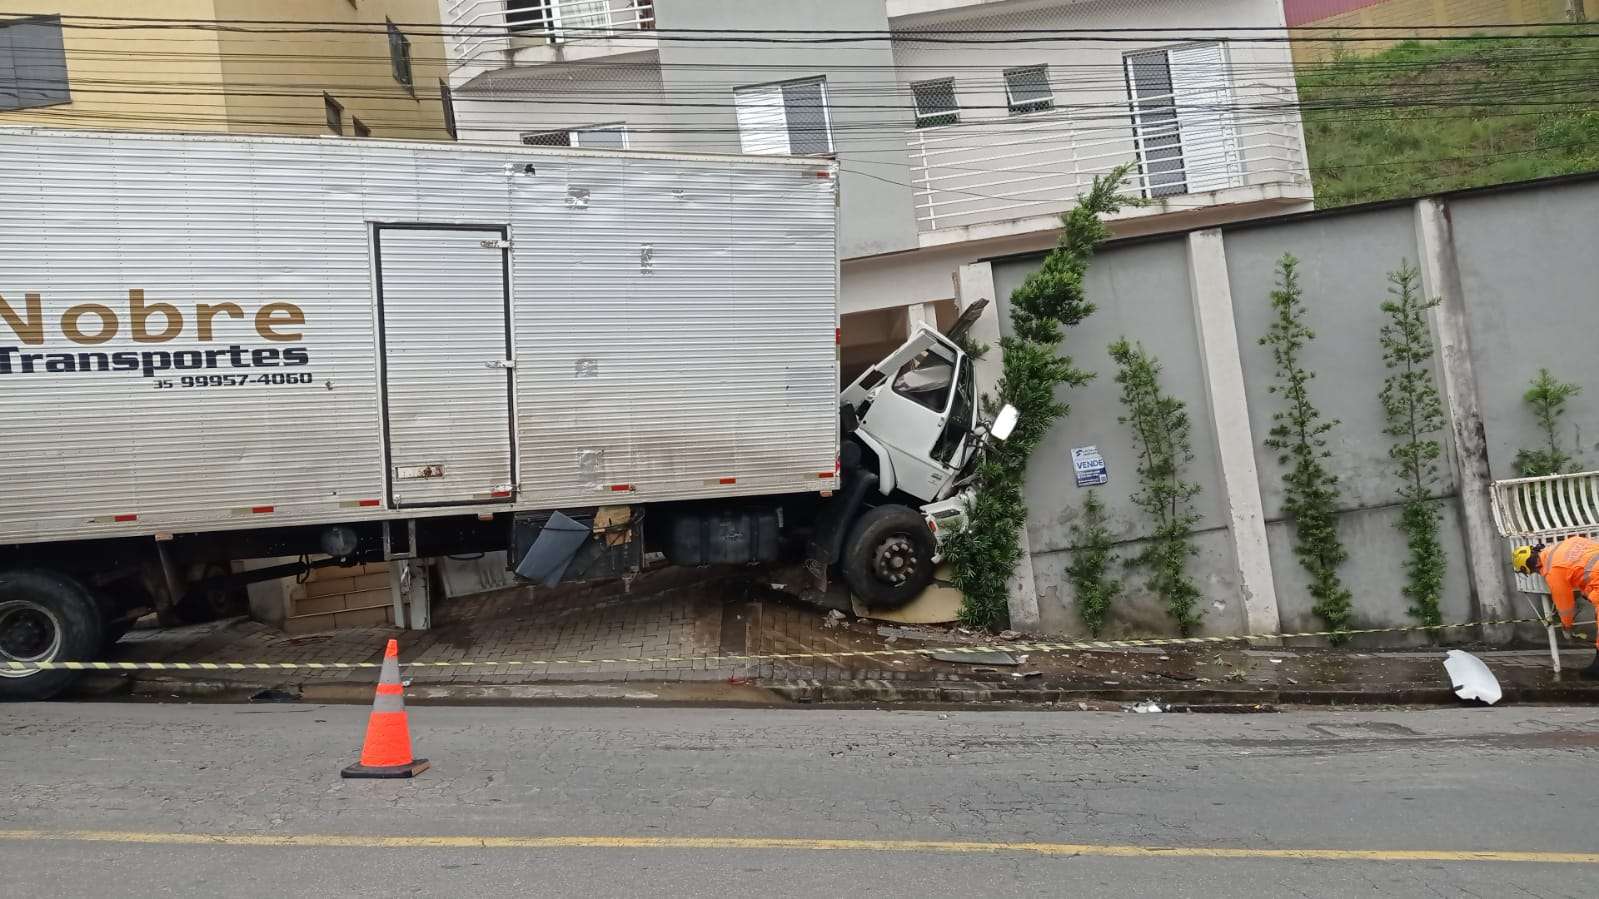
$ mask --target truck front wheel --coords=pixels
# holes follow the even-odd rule
[[[883,609],[899,608],[914,599],[930,584],[934,576],[936,541],[920,513],[904,505],[884,505],[872,509],[862,516],[853,529],[845,545],[842,564],[844,578],[854,593],[869,607]]]
[[[72,671],[11,670],[7,663],[71,660],[92,660],[101,648],[103,627],[99,606],[92,595],[77,581],[54,572],[38,570],[15,570],[0,572],[0,700],[27,701],[50,699],[70,687],[81,673]]]

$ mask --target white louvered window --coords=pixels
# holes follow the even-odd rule
[[[749,154],[780,155],[814,155],[832,153],[832,146],[824,78],[803,80],[735,89],[736,112],[742,151]]]
[[[1219,42],[1128,54],[1125,63],[1140,165],[1146,180],[1145,195],[1157,197],[1219,190],[1243,184],[1242,162],[1232,111],[1234,93],[1225,46]]]

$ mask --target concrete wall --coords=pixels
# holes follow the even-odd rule
[[[900,251],[917,245],[903,133],[910,123],[910,114],[882,108],[883,85],[895,61],[887,45],[874,43],[776,45],[759,43],[665,41],[659,46],[663,85],[667,96],[692,105],[669,109],[676,125],[687,132],[674,137],[679,149],[738,152],[740,146],[732,93],[737,87],[824,75],[834,150],[845,162],[842,176],[841,255],[845,258]],[[792,0],[659,0],[656,5],[659,29],[853,30],[883,33],[889,28],[883,5],[878,2],[797,3]],[[849,164],[857,156],[878,163],[863,169]]]
[[[1068,527],[1079,515],[1084,492],[1073,485],[1071,447],[1096,444],[1107,459],[1111,483],[1100,489],[1114,532],[1130,555],[1145,527],[1128,497],[1136,489],[1135,458],[1103,347],[1121,332],[1140,340],[1163,362],[1165,389],[1188,404],[1195,454],[1187,475],[1205,488],[1197,506],[1203,517],[1191,570],[1206,592],[1206,632],[1246,633],[1245,598],[1270,611],[1270,623],[1284,631],[1319,629],[1301,566],[1293,556],[1291,523],[1283,520],[1282,466],[1263,442],[1283,401],[1269,391],[1275,372],[1270,350],[1257,344],[1270,323],[1276,262],[1285,251],[1298,256],[1309,324],[1318,334],[1305,353],[1313,400],[1324,415],[1340,422],[1328,436],[1329,464],[1342,483],[1339,532],[1351,556],[1340,574],[1354,593],[1356,627],[1410,624],[1401,587],[1404,537],[1397,529],[1397,487],[1378,395],[1386,375],[1378,342],[1388,274],[1405,260],[1431,268],[1433,283],[1449,284],[1458,259],[1457,295],[1442,299],[1465,320],[1465,330],[1448,341],[1471,352],[1448,385],[1435,364],[1453,426],[1438,436],[1445,446],[1437,495],[1444,521],[1442,539],[1449,563],[1443,607],[1446,621],[1472,620],[1519,603],[1504,586],[1502,543],[1482,519],[1486,479],[1512,477],[1515,450],[1537,439],[1520,397],[1540,365],[1586,388],[1573,402],[1564,435],[1588,468],[1599,467],[1599,366],[1586,337],[1599,329],[1599,258],[1592,255],[1599,180],[1578,180],[1461,194],[1420,202],[1233,225],[1207,232],[1108,244],[1089,270],[1087,289],[1100,311],[1069,333],[1063,350],[1100,377],[1067,394],[1074,411],[1042,444],[1029,467],[1029,551],[1043,629],[1074,634],[1082,630],[1064,574],[1072,546]],[[1115,633],[1167,632],[1172,627],[1131,570],[1109,628]],[[992,289],[1006,297],[1042,258],[1035,255],[993,261]],[[1224,251],[1225,264],[1214,277],[1198,280],[1195,258],[1207,234]],[[1196,328],[1196,310],[1229,308],[1231,328],[1220,334]],[[1474,403],[1481,404],[1484,440],[1458,437]],[[1440,202],[1452,228],[1424,230],[1425,211]],[[1239,579],[1258,562],[1268,571],[1251,598]],[[1221,455],[1223,445],[1254,447],[1253,458],[1241,461]],[[1435,349],[1455,326],[1435,315]],[[1228,370],[1241,373],[1238,395],[1226,394]],[[1248,508],[1252,492],[1261,511],[1258,522],[1236,511]],[[1471,632],[1450,632],[1444,639],[1472,639]],[[1008,332],[1008,310],[1001,306],[1000,326]]]
[[[652,52],[620,59],[501,70],[479,78],[471,89],[454,92],[459,138],[464,141],[516,143],[522,134],[578,128],[620,122],[627,127],[629,149],[670,150],[677,146],[656,55]],[[608,99],[626,99],[630,106],[607,106]],[[541,98],[571,101],[562,103],[540,102]]]
[[[1136,145],[1128,111],[1129,93],[1122,67],[1126,53],[1181,45],[1165,35],[1139,41],[1138,35],[1121,35],[1126,41],[1004,45],[917,43],[916,30],[960,28],[971,31],[1101,29],[1156,24],[1164,28],[1280,27],[1283,23],[1280,0],[1159,0],[1137,4],[1136,21],[1130,20],[1128,4],[1117,2],[1075,2],[978,17],[970,10],[895,21],[894,61],[901,103],[914,108],[911,83],[953,77],[962,123],[914,130],[907,135],[918,182],[933,188],[917,192],[918,214],[922,230],[955,228],[998,219],[1013,219],[1062,212],[1094,176],[1136,158]],[[1245,185],[1308,179],[1298,117],[1276,112],[1233,114],[1232,121],[1240,142]],[[1226,47],[1232,73],[1233,104],[1278,110],[1298,99],[1288,51],[1280,42],[1235,42]],[[1055,110],[1017,115],[1008,112],[1004,69],[1046,64],[1055,98]],[[891,175],[890,169],[874,164],[864,170]]]
[[[1588,182],[1557,190],[1500,193],[1463,198],[1450,204],[1482,406],[1490,427],[1487,433],[1489,465],[1495,478],[1516,477],[1512,462],[1519,448],[1539,446],[1537,428],[1521,399],[1528,382],[1545,366],[1559,380],[1580,384],[1584,391],[1571,401],[1562,438],[1568,450],[1577,449],[1583,469],[1599,468],[1599,354],[1594,335],[1599,333],[1599,242],[1599,182]]]
[[[1099,490],[1113,534],[1129,544],[1123,552],[1129,557],[1137,551],[1136,541],[1149,536],[1150,520],[1135,504],[1137,452],[1130,430],[1116,420],[1124,413],[1107,345],[1123,336],[1138,341],[1161,362],[1164,389],[1187,404],[1195,458],[1186,466],[1186,478],[1206,486],[1193,503],[1200,516],[1201,552],[1192,569],[1218,606],[1205,605],[1203,632],[1235,633],[1241,614],[1228,597],[1236,592],[1237,580],[1228,548],[1218,483],[1217,439],[1207,414],[1198,337],[1190,308],[1186,245],[1181,239],[1108,249],[1087,274],[1087,287],[1099,311],[1070,333],[1063,349],[1079,366],[1095,373],[1095,380],[1081,389],[1062,392],[1073,413],[1047,437],[1035,454],[1028,474],[1029,538],[1042,625],[1053,631],[1072,632],[1076,621],[1064,572],[1070,561],[1071,526],[1078,518],[1084,491],[1076,488],[1070,462],[1072,447],[1096,445],[1106,460],[1112,480]],[[1128,571],[1126,591],[1112,624],[1118,632],[1163,631],[1165,614],[1159,600],[1147,592],[1137,571]],[[995,269],[995,290],[1008,297],[1032,266],[1013,265]],[[1008,304],[1000,305],[1000,333],[1011,335]]]

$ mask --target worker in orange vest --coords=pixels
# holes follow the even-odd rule
[[[1564,539],[1550,547],[1540,544],[1518,546],[1512,553],[1513,569],[1520,574],[1538,573],[1545,579],[1562,626],[1569,637],[1576,613],[1575,594],[1580,593],[1599,610],[1599,541],[1579,536]],[[1596,658],[1581,674],[1584,679],[1599,680],[1599,640],[1596,640]]]

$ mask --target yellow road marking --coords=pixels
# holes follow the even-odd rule
[[[955,854],[1021,853],[1049,856],[1089,856],[1150,859],[1163,858],[1417,862],[1488,862],[1558,864],[1599,864],[1599,852],[1566,852],[1479,850],[1273,849],[1061,843],[721,837],[534,836],[515,837],[338,835],[326,834],[213,834],[85,830],[0,830],[0,842],[55,841],[143,844],[311,848],[556,849],[574,848],[838,851]]]

